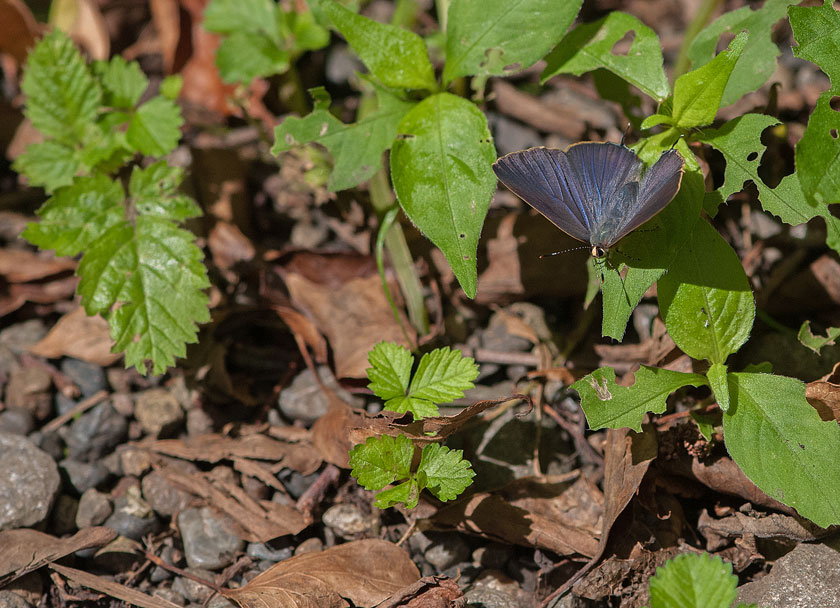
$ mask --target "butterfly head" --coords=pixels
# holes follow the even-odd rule
[[[608,252],[607,248],[597,245],[593,245],[590,250],[591,256],[599,261],[604,259]]]

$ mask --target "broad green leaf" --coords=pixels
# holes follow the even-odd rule
[[[707,359],[712,363],[724,363],[729,355],[737,351],[749,337],[755,314],[755,306],[749,282],[737,255],[708,222],[698,221],[688,241],[677,256],[670,270],[658,283],[658,296],[661,314],[671,337],[680,349],[694,359]]]
[[[317,90],[318,100],[312,113],[302,118],[290,117],[275,128],[275,142],[271,152],[276,155],[300,144],[317,143],[327,148],[333,156],[334,166],[329,178],[328,189],[335,191],[351,188],[368,179],[382,166],[382,153],[391,146],[397,134],[397,124],[415,104],[401,99],[385,89],[377,87],[378,108],[356,123],[344,124],[328,112],[329,98],[322,89]]]
[[[735,66],[724,91],[721,106],[730,105],[747,93],[757,90],[771,77],[776,68],[776,58],[779,54],[778,47],[771,38],[773,25],[785,16],[790,0],[767,0],[759,9],[753,10],[747,6],[725,13],[700,32],[691,43],[689,54],[693,67],[697,68],[711,61],[715,55],[716,46],[721,36],[726,33],[735,33],[745,30],[751,34],[745,46],[740,60]]]
[[[17,172],[26,176],[30,184],[34,186],[43,186],[48,193],[54,191],[63,186],[69,186],[81,167],[76,150],[58,142],[49,140],[28,145],[25,151],[14,160],[13,169]]]
[[[407,509],[412,509],[417,506],[419,499],[419,495],[422,490],[418,482],[416,477],[412,476],[406,481],[391,488],[382,491],[376,494],[374,505],[380,509],[384,509],[396,506],[402,503]]]
[[[62,143],[73,145],[82,138],[86,130],[95,119],[102,102],[101,90],[81,55],[69,38],[58,29],[41,39],[29,54],[20,87],[26,96],[26,104],[24,112],[35,128],[47,136],[55,138]]]
[[[155,97],[140,106],[131,119],[126,134],[127,143],[144,154],[154,156],[163,156],[174,150],[181,136],[181,128],[183,121],[179,107],[171,100],[161,97]]]
[[[674,91],[672,116],[675,125],[684,130],[707,125],[713,122],[721,103],[722,96],[735,66],[749,39],[749,33],[741,32],[733,39],[728,48],[706,64],[679,77],[675,82]]]
[[[462,98],[446,93],[438,93],[427,98],[416,106],[403,118],[398,127],[399,134],[392,148],[390,159],[392,180],[401,207],[414,224],[444,253],[464,292],[471,298],[475,296],[477,278],[476,257],[478,239],[496,184],[496,178],[490,167],[496,156],[485,115],[473,104]]]
[[[541,77],[542,83],[557,74],[568,73],[579,75],[600,68],[604,68],[622,78],[656,101],[663,101],[671,91],[663,69],[663,58],[659,40],[654,31],[629,14],[615,11],[598,21],[580,25],[566,35],[550,54],[546,57],[547,65]],[[614,45],[629,33],[633,36],[632,42],[626,55],[613,52]]]
[[[463,458],[463,450],[452,450],[440,444],[432,443],[424,446],[418,468],[418,478],[422,472],[425,477],[425,487],[441,501],[448,501],[456,498],[470,485],[475,474],[471,467],[471,463]]]
[[[395,481],[406,479],[411,475],[410,468],[415,445],[404,435],[393,437],[385,435],[376,437],[369,437],[364,444],[359,444],[350,450],[349,463],[352,468],[351,475],[357,479],[358,483],[368,490],[378,490]]]
[[[310,0],[322,10],[337,28],[373,75],[384,85],[393,88],[435,90],[437,86],[424,42],[418,35],[397,26],[379,23],[351,11],[334,0]]]
[[[840,87],[840,12],[834,9],[832,0],[825,0],[822,6],[814,7],[790,6],[788,10],[791,28],[798,46],[792,47],[795,56],[809,61],[818,65],[828,76],[835,91]]]
[[[460,76],[475,75],[487,76],[511,74],[527,68],[546,55],[563,36],[580,9],[582,0],[571,0],[560,2],[553,0],[486,0],[480,3],[473,0],[453,0],[449,6],[446,36],[446,62],[443,73],[444,86]]]
[[[424,354],[412,379],[409,391],[412,397],[431,401],[435,403],[443,403],[464,397],[464,391],[474,387],[472,381],[478,376],[479,370],[473,358],[463,356],[460,350],[451,350],[447,347],[443,347]]]
[[[622,279],[614,270],[604,269],[602,334],[621,341],[630,316],[646,291],[671,265],[675,255],[684,244],[698,219],[704,190],[703,176],[694,156],[684,141],[679,140],[676,147],[685,160],[685,169],[679,193],[667,207],[650,221],[623,239],[611,250],[610,263],[627,266],[627,274]],[[636,147],[637,154],[649,166],[656,162],[664,151],[680,136],[671,129],[641,141]]]
[[[368,354],[368,361],[371,367],[366,370],[370,382],[367,387],[373,391],[376,396],[386,401],[393,398],[406,395],[408,391],[411,370],[414,358],[408,349],[400,345],[390,342],[378,342]]]
[[[766,494],[796,509],[800,515],[823,527],[840,523],[840,430],[836,421],[822,421],[817,412],[805,399],[805,384],[796,379],[766,374],[735,373],[729,375],[729,385],[732,402],[730,409],[723,417],[725,442],[730,455],[747,476]]]
[[[102,84],[104,95],[103,103],[108,106],[128,110],[134,108],[141,96],[148,86],[148,79],[145,75],[136,61],[128,62],[117,54],[109,62],[99,61],[94,64],[94,69]]]
[[[708,370],[706,374],[710,386],[719,406],[723,412],[727,412],[730,406],[730,396],[728,391],[727,370],[726,365],[722,363],[713,363]]]
[[[278,45],[282,42],[278,27],[278,11],[277,4],[271,0],[211,0],[204,12],[203,27],[209,31],[224,34],[244,33],[248,32],[255,33],[262,32]]]
[[[732,572],[732,564],[707,554],[699,554],[683,553],[666,562],[664,566],[657,568],[656,573],[650,580],[650,608],[729,608],[736,598],[738,579]]]
[[[840,95],[840,81],[832,89],[822,94],[809,118],[807,127],[795,150],[796,171],[803,194],[808,202],[821,210],[820,215],[827,216],[822,210],[828,203],[840,203],[840,113],[831,107],[831,101]]]
[[[238,82],[249,83],[255,78],[284,73],[288,70],[290,61],[289,53],[285,50],[278,47],[276,43],[264,34],[244,31],[234,33],[223,39],[216,52],[216,63],[222,80],[228,83],[234,83]]]
[[[705,376],[643,366],[635,372],[635,382],[630,388],[616,384],[614,370],[609,367],[600,368],[570,386],[580,394],[581,406],[586,416],[590,429],[595,430],[606,427],[615,429],[627,427],[641,433],[641,425],[647,411],[657,414],[664,412],[667,406],[666,399],[673,392],[681,387],[689,385],[697,387],[707,385]]]
[[[183,168],[169,166],[165,161],[160,161],[142,169],[136,166],[131,175],[129,183],[129,191],[135,210],[142,216],[152,216],[181,222],[185,220],[201,216],[201,210],[194,200],[180,193],[179,186],[183,179]]]
[[[812,332],[810,325],[810,321],[806,320],[799,329],[798,335],[798,339],[802,344],[816,353],[820,355],[820,350],[824,347],[834,345],[836,340],[840,337],[840,327],[828,327],[824,336],[815,336]]]

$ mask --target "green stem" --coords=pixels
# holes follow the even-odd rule
[[[435,4],[440,27],[441,31],[445,33],[447,29],[447,22],[448,12],[451,0],[436,0]]]
[[[684,35],[684,39],[675,64],[672,76],[674,81],[681,75],[688,71],[690,62],[689,53],[689,49],[694,39],[710,20],[712,16],[717,9],[723,2],[723,0],[703,0],[694,18],[688,26]]]

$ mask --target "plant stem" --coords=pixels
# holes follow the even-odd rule
[[[723,0],[703,0],[694,17],[688,26],[684,35],[684,39],[674,66],[672,77],[674,81],[681,75],[688,71],[690,61],[689,54],[689,49],[694,39],[709,21],[716,10],[723,2]]]
[[[448,12],[451,0],[436,0],[435,5],[441,31],[445,33],[447,28],[447,22]]]

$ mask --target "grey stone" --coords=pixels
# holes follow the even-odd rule
[[[29,435],[29,439],[36,445],[52,457],[56,461],[62,459],[64,452],[64,443],[58,432],[50,431],[46,432],[36,431]]]
[[[160,551],[159,556],[164,562],[171,565],[178,566],[182,559],[181,552],[170,546],[163,546]],[[158,583],[173,577],[171,570],[155,565],[150,574],[150,581],[154,583]]]
[[[191,437],[197,436],[209,433],[213,431],[213,422],[211,417],[204,410],[199,407],[194,407],[187,411],[186,418],[186,424],[187,434]]]
[[[432,544],[425,550],[424,557],[430,564],[440,572],[449,568],[466,560],[470,557],[470,549],[468,545],[460,535],[455,533],[429,533],[429,537],[433,540]]]
[[[476,580],[465,593],[463,598],[468,606],[481,606],[485,608],[525,608],[533,605],[533,600],[523,593],[515,581],[496,571],[487,571]]]
[[[134,409],[134,416],[140,423],[144,431],[153,437],[164,437],[173,435],[182,426],[185,416],[184,412],[176,398],[166,389],[157,388],[144,391],[138,395]]]
[[[0,510],[0,530],[34,526],[45,519],[58,495],[60,478],[56,464],[50,456],[23,437],[6,433],[0,433]]]
[[[214,592],[211,588],[188,578],[179,576],[175,578],[172,587],[173,591],[177,592],[189,601],[203,604]],[[206,569],[190,567],[185,570],[197,577],[212,583],[214,579],[214,574]]]
[[[13,370],[6,387],[5,400],[8,407],[22,408],[31,412],[35,418],[40,420],[46,418],[52,410],[52,397],[49,392],[52,384],[51,374],[41,366],[31,365],[26,367],[18,367]]]
[[[93,558],[95,564],[111,572],[117,573],[129,571],[136,566],[143,558],[143,551],[141,545],[134,540],[119,535],[114,541],[95,551]]]
[[[83,493],[80,499],[75,519],[77,527],[81,529],[102,524],[113,512],[113,507],[109,498],[106,494],[100,492],[95,489],[91,488]]]
[[[157,597],[174,604],[178,606],[184,606],[186,603],[184,596],[172,589],[163,587],[159,587],[152,592],[152,597]]]
[[[62,372],[79,388],[82,398],[87,398],[106,387],[106,379],[104,370],[101,366],[74,358],[64,358],[61,363],[60,368]]]
[[[11,591],[5,590],[0,590],[0,608],[32,608],[32,604],[28,602],[20,595]]]
[[[34,419],[31,412],[23,408],[9,407],[0,413],[0,432],[3,432],[20,435],[27,435],[34,429]]]
[[[380,521],[377,513],[366,514],[355,504],[346,503],[332,506],[323,513],[322,520],[325,525],[330,528],[339,536],[346,539],[350,539],[375,534],[378,530]]]
[[[139,488],[131,485],[125,495],[118,497],[114,503],[114,512],[103,524],[113,529],[122,536],[135,540],[140,540],[145,536],[160,530],[160,523],[150,506],[141,497]]]
[[[769,574],[758,580],[739,587],[737,601],[769,608],[811,608],[817,606],[821,608],[840,608],[840,596],[837,592],[840,587],[840,554],[834,549],[822,544],[802,544],[797,545],[792,551],[777,560]]]
[[[170,517],[188,507],[193,499],[192,495],[174,486],[161,474],[154,471],[143,477],[141,484],[143,496],[152,509],[161,516]]]
[[[220,595],[217,595],[208,602],[206,608],[236,608],[237,604]]]
[[[59,468],[64,474],[69,485],[78,493],[82,494],[88,490],[99,486],[108,480],[111,474],[101,461],[97,461],[92,463],[74,461],[76,460],[66,459],[59,462]]]
[[[69,457],[75,460],[84,461],[96,460],[109,452],[124,439],[128,427],[126,419],[117,413],[108,402],[104,402],[81,416],[73,422],[66,438]]]
[[[321,552],[324,548],[323,541],[317,537],[311,537],[301,542],[295,549],[294,554],[295,556],[308,553]]]
[[[292,498],[298,499],[315,481],[319,477],[319,473],[317,472],[305,476],[294,470],[285,469],[277,475],[284,487]]]
[[[278,399],[278,407],[285,417],[291,420],[298,420],[308,425],[313,423],[326,412],[329,406],[329,399],[316,380],[314,374],[307,368],[297,375],[292,381],[290,385],[282,390]],[[318,366],[318,374],[322,382],[342,400],[353,406],[359,406],[363,403],[347,391],[343,389],[326,366]]]
[[[234,532],[228,519],[207,507],[186,509],[179,514],[177,520],[184,546],[185,557],[189,566],[196,568],[217,569],[222,568],[232,563],[235,556],[243,547],[244,543]]]
[[[20,323],[18,323],[0,331],[0,345],[4,345],[14,353],[19,354],[26,352],[44,337],[46,336],[47,330],[43,321],[39,319],[31,319]]]
[[[258,560],[267,560],[274,563],[287,559],[293,555],[293,546],[282,539],[278,539],[264,543],[249,543],[246,550],[246,554],[251,557]]]

